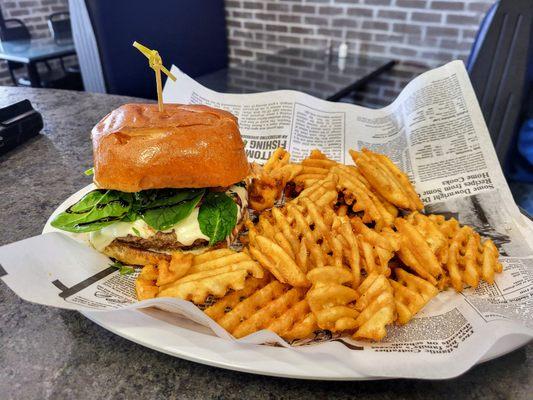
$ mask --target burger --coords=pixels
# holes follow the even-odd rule
[[[51,224],[56,228],[71,232],[88,234],[88,240],[97,250],[127,264],[144,264],[166,258],[171,251],[190,250],[216,246],[226,246],[236,237],[245,219],[248,199],[245,181],[249,173],[249,166],[235,116],[228,112],[202,105],[187,105],[167,104],[160,113],[157,104],[125,104],[104,117],[92,130],[93,160],[93,178],[96,189],[87,193],[77,202],[55,217]]]

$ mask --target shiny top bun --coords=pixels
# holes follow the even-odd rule
[[[157,104],[125,104],[104,117],[92,130],[93,155],[94,159],[94,182],[100,188],[117,190],[127,192],[136,192],[147,189],[182,188],[225,187],[243,180],[249,174],[249,166],[235,116],[228,112],[202,105],[189,105],[165,104],[163,112],[159,112]]]

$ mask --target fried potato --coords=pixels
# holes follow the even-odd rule
[[[299,164],[290,163],[290,153],[278,148],[264,166],[253,165],[250,205],[261,214],[256,222],[245,221],[249,234],[242,250],[218,249],[195,255],[176,252],[171,255],[136,250],[115,241],[106,250],[108,254],[129,264],[145,265],[134,283],[138,300],[167,296],[190,300],[235,337],[240,338],[262,329],[269,329],[288,341],[310,338],[320,330],[350,334],[356,339],[381,340],[387,335],[387,324],[407,324],[429,301],[450,284],[459,292],[466,286],[477,287],[481,279],[493,284],[495,273],[502,271],[497,248],[491,240],[484,240],[469,226],[461,226],[457,220],[439,215],[426,215],[418,212],[423,206],[408,178],[387,157],[364,149],[360,152],[350,151],[357,166],[341,165],[316,149]],[[282,206],[276,204],[285,190],[288,201]],[[399,208],[412,211],[408,216],[398,218]]]
[[[389,262],[393,257],[400,246],[398,234],[386,228],[379,233],[367,227],[358,217],[350,219],[353,229],[357,234],[357,242],[361,258],[361,264],[365,271],[369,274],[373,272],[389,276],[391,272],[389,266]]]
[[[215,310],[217,304],[205,310],[207,314],[213,317],[226,330],[238,338],[243,337],[262,329],[270,329],[288,340],[305,338],[311,335],[313,331],[317,329],[313,319],[309,317],[309,309],[304,299],[305,290],[300,288],[292,288],[277,281],[273,281],[247,297],[241,296],[238,303],[234,304],[220,317],[220,310]]]
[[[393,290],[387,278],[383,275],[374,272],[368,275],[357,290],[360,296],[355,305],[355,309],[360,312],[355,322],[356,328],[353,338],[361,339],[382,340],[386,335],[386,325],[393,323],[395,316],[395,304],[393,294]]]
[[[264,277],[264,271],[258,263],[252,260],[248,254],[243,252],[239,253],[229,249],[222,249],[206,252],[199,255],[177,252],[173,253],[170,261],[162,260],[156,265],[151,264],[144,267],[136,281],[136,289],[139,298],[166,297],[174,297],[192,301],[198,304],[203,303],[209,296],[216,297],[221,297],[231,290],[240,290],[244,288],[247,280],[251,277],[260,278]]]
[[[140,301],[153,298],[158,294],[159,289],[156,284],[156,281],[158,277],[158,271],[156,266],[150,264],[143,267],[140,273],[135,282],[135,290],[138,300]]]
[[[398,218],[394,221],[400,235],[400,247],[398,254],[403,263],[416,273],[420,277],[435,285],[443,278],[444,272],[439,261],[426,240],[416,228],[404,219]]]
[[[412,319],[412,317],[424,307],[430,299],[437,295],[439,291],[435,286],[425,280],[398,267],[395,271],[396,278],[389,281],[394,291],[394,298],[398,317],[397,322],[403,325]]]
[[[441,233],[448,239],[453,238],[460,228],[460,224],[455,218],[451,218],[447,220],[441,215],[430,214],[426,217],[430,220],[436,225]]]
[[[400,208],[410,210],[423,210],[423,205],[406,174],[401,171],[389,158],[384,155],[375,153],[367,149],[363,148],[361,152],[350,150],[350,155],[362,173],[376,191],[391,203]]]
[[[446,268],[452,285],[456,291],[461,292],[465,283],[474,288],[479,285],[480,278],[491,284],[494,282],[494,274],[503,270],[502,266],[498,260],[498,251],[492,240],[488,239],[482,242],[480,236],[469,226],[461,227],[451,240]]]
[[[262,214],[257,225],[248,224],[249,230],[249,245],[248,250],[254,259],[271,272],[280,282],[287,283],[299,287],[306,287],[310,285],[305,275],[310,269],[328,265],[340,267],[346,265],[353,273],[355,279],[359,280],[360,270],[358,249],[353,246],[356,240],[351,230],[348,218],[337,217],[333,210],[333,204],[337,196],[335,189],[335,183],[330,177],[313,185],[315,190],[305,190],[296,198],[288,202],[283,208],[274,208],[268,213]]]
[[[264,170],[266,173],[270,173],[288,164],[290,159],[290,154],[284,148],[278,147],[273,153],[267,161],[264,166]]]
[[[303,169],[302,165],[293,164],[289,164],[290,154],[285,150],[279,147],[272,155],[263,167],[253,163],[252,170],[252,179],[249,188],[249,205],[253,210],[262,211],[271,208],[281,197],[284,188],[289,181],[294,180],[295,176],[301,173]]]
[[[367,181],[360,173],[356,167],[343,165],[339,164],[331,169],[331,173],[335,175],[337,180],[337,189],[342,193],[344,202],[351,207],[352,211],[357,213],[362,212],[363,214],[362,218],[365,223],[375,222],[378,230],[385,226],[391,226],[399,211],[390,203],[378,194],[374,192]]]
[[[306,298],[310,308],[316,318],[318,326],[322,329],[326,329],[335,332],[355,329],[356,325],[355,320],[359,314],[350,304],[354,302],[359,297],[356,291],[350,287],[343,285],[352,282],[353,277],[350,271],[342,267],[325,266],[316,268],[310,271],[306,276],[313,285],[311,289],[307,292]]]
[[[317,182],[326,178],[332,168],[339,163],[335,161],[328,159],[326,155],[318,150],[316,149],[311,151],[310,156],[301,162],[302,170],[291,179],[294,182],[298,185],[308,188]]]
[[[270,275],[266,274],[263,278],[251,278],[246,280],[243,288],[239,290],[228,292],[225,296],[218,298],[215,302],[204,309],[204,312],[215,321],[219,320],[226,314],[232,310],[238,304],[268,284],[271,280]]]
[[[192,254],[185,254],[181,252],[174,252],[170,261],[163,260],[158,263],[157,267],[158,273],[157,282],[157,286],[162,286],[170,283],[176,281],[186,275],[190,269],[194,258]]]
[[[427,216],[418,212],[413,212],[404,219],[409,222],[422,236],[441,264],[446,263],[448,252],[448,240],[444,233],[441,230],[440,226]]]

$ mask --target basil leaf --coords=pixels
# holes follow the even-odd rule
[[[84,175],[89,176],[93,175],[94,173],[94,167],[92,167],[84,171]]]
[[[205,197],[199,211],[198,220],[201,232],[210,238],[210,245],[213,245],[223,240],[231,234],[237,222],[237,216],[238,208],[236,203],[227,195],[221,192],[209,192]]]
[[[157,230],[162,231],[170,228],[182,220],[188,217],[203,197],[205,190],[193,190],[183,191],[172,196],[153,199],[150,203],[145,206],[146,208],[140,211],[142,218],[148,225]]]
[[[131,194],[110,190],[95,190],[86,194],[82,199],[54,218],[51,224],[53,227],[67,231],[79,233],[99,230],[106,226],[121,220],[129,211],[132,205],[133,198]]]

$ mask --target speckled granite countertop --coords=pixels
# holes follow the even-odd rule
[[[128,341],[107,331],[75,312],[44,307],[22,301],[0,282],[0,399],[138,399],[142,398],[173,399],[306,399],[310,398],[371,399],[489,399],[531,399],[533,391],[533,343],[503,357],[480,365],[458,378],[450,381],[419,381],[397,380],[365,382],[315,382],[256,376],[209,367],[162,354]],[[0,158],[0,245],[23,239],[40,233],[49,215],[66,197],[85,186],[90,180],[81,173],[91,166],[90,128],[114,107],[131,100],[123,97],[54,90],[0,87],[0,107],[28,97],[43,116],[46,124],[42,134]]]

